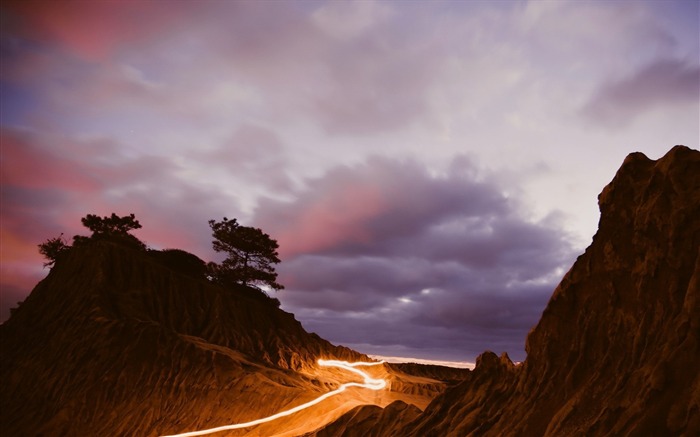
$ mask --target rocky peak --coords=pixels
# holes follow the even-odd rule
[[[697,330],[688,329],[700,316],[697,300],[698,262],[700,242],[700,152],[678,145],[656,162],[639,153],[629,155],[611,183],[604,189],[599,198],[601,214],[599,229],[591,245],[569,271],[555,291],[540,321],[527,338],[527,354],[519,389],[542,394],[528,396],[533,406],[546,404],[537,397],[547,397],[562,403],[558,411],[553,406],[549,417],[531,421],[541,424],[535,431],[581,432],[605,425],[611,430],[637,433],[650,430],[674,434],[690,427],[700,427],[700,421],[687,422],[689,413],[697,409],[698,375],[688,370],[697,366],[700,355]],[[598,411],[595,417],[578,418],[574,410]],[[643,414],[627,409],[629,405],[645,405]],[[684,420],[677,420],[676,409],[684,410]],[[521,426],[528,427],[526,419]]]

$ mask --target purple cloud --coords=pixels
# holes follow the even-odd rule
[[[522,358],[525,335],[538,319],[551,292],[573,258],[573,252],[566,233],[546,222],[533,222],[525,218],[525,208],[504,195],[497,178],[480,176],[473,165],[453,166],[453,170],[440,174],[432,173],[415,161],[372,158],[360,166],[332,168],[323,177],[307,181],[307,187],[293,202],[265,201],[256,212],[255,222],[280,240],[283,262],[280,266],[281,279],[288,289],[279,294],[285,307],[298,314],[310,328],[334,341],[369,344],[373,350],[379,345],[396,344],[418,348],[432,347],[437,343],[462,351],[463,356],[450,359],[474,358],[480,350],[501,347],[518,360]]]
[[[696,62],[674,59],[661,59],[645,66],[626,78],[606,83],[600,87],[582,109],[582,114],[590,120],[608,127],[620,127],[630,123],[638,116],[654,109],[660,109],[682,105],[697,105],[700,94],[700,65]]]

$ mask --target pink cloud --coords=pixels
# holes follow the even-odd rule
[[[204,151],[197,151],[191,155],[199,163],[212,171],[216,170],[225,172],[228,177],[238,177],[245,180],[248,185],[257,185],[271,189],[277,192],[289,192],[294,185],[287,172],[288,159],[284,144],[273,130],[250,123],[242,123],[233,133],[230,139],[215,149]]]
[[[55,188],[61,187],[68,190],[80,192],[91,192],[97,190],[100,184],[96,177],[85,172],[74,162],[69,158],[56,154],[52,150],[41,146],[15,131],[4,129],[0,131],[0,140],[3,150],[2,160],[0,164],[2,171],[0,178],[3,185],[9,185],[20,186],[28,189]]]
[[[125,2],[65,0],[60,2],[16,1],[6,5],[13,13],[21,17],[25,26],[21,31],[30,36],[48,42],[55,42],[82,58],[86,60],[101,61],[113,56],[119,49],[139,41],[143,41],[154,37],[164,30],[180,25],[198,8],[195,2],[179,2],[176,8],[168,2],[144,1],[123,1]]]
[[[3,272],[7,270],[16,270],[17,266],[29,262],[33,263],[41,259],[36,246],[39,242],[29,241],[29,237],[16,232],[12,232],[12,226],[6,226],[3,222],[3,226],[0,230],[0,234],[2,242],[2,249],[0,256],[2,258]],[[7,281],[3,280],[3,283],[8,282],[13,285],[18,285],[23,282],[11,278]],[[41,265],[40,262],[34,265]]]
[[[380,215],[386,208],[388,202],[380,188],[369,181],[356,185],[346,185],[324,193],[316,199],[295,217],[293,223],[276,236],[280,244],[280,253],[282,258],[291,257],[299,254],[326,250],[339,244],[358,243],[368,244],[374,237],[366,226],[367,221]]]
[[[690,108],[697,104],[700,91],[700,65],[695,61],[691,61],[675,59],[659,59],[639,69],[632,75],[621,80],[608,82],[601,85],[582,109],[581,114],[588,119],[606,127],[618,129],[622,126],[631,122],[637,117],[656,108],[671,108],[675,107]]]

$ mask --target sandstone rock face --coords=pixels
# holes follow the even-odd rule
[[[700,435],[700,253],[700,152],[677,146],[656,162],[639,153],[629,155],[613,180],[599,195],[601,215],[599,229],[591,245],[577,261],[555,291],[539,323],[527,338],[528,355],[516,390],[532,408],[531,414],[521,409],[522,419],[517,426],[525,432],[550,435],[596,434],[603,435]],[[537,404],[550,404],[548,408],[537,408]]]
[[[588,249],[577,260],[556,289],[539,322],[527,337],[527,359],[517,367],[506,357],[487,352],[481,355],[474,370],[465,381],[447,390],[433,401],[420,417],[387,430],[385,435],[420,436],[695,436],[700,435],[700,152],[678,145],[656,162],[639,153],[628,155],[612,182],[599,195],[601,216],[598,231]]]
[[[368,361],[367,357],[344,347],[336,347],[316,335],[307,333],[293,316],[277,308],[270,300],[249,290],[225,290],[167,268],[141,252],[104,242],[73,249],[67,258],[60,261],[7,322],[0,326],[2,357],[0,364],[0,427],[3,435],[27,436],[130,435],[152,436],[249,421],[275,413],[294,402],[303,403],[338,386],[336,380],[310,377],[303,370],[314,368],[317,357]]]
[[[379,437],[391,435],[392,428],[416,419],[422,411],[414,406],[400,401],[396,401],[383,408],[373,405],[359,406],[353,409],[331,424],[315,432],[306,434],[302,437],[334,437],[338,436],[353,437]]]

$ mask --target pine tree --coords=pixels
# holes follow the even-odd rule
[[[223,284],[235,283],[250,286],[264,285],[276,290],[284,289],[282,285],[276,282],[277,276],[274,265],[280,262],[277,251],[278,247],[278,242],[258,228],[242,226],[234,219],[230,220],[225,217],[220,223],[210,219],[209,224],[212,230],[214,239],[212,243],[215,251],[228,253],[227,258],[219,265],[211,266],[210,271],[215,280]]]

